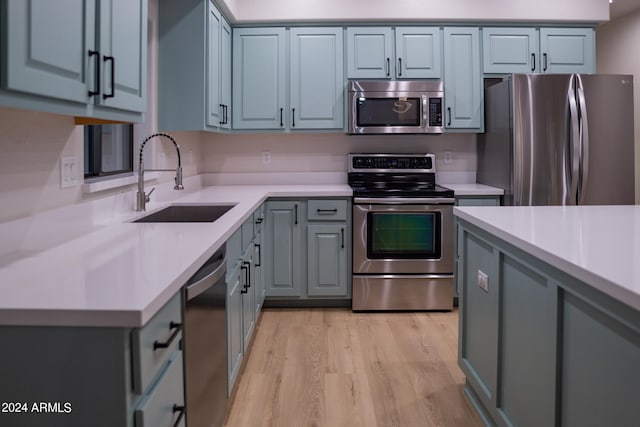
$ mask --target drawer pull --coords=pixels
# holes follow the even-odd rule
[[[174,330],[169,338],[166,342],[154,341],[153,346],[154,351],[160,348],[168,348],[173,342],[182,330],[182,325],[183,324],[171,321],[169,325],[169,328]]]
[[[177,427],[180,423],[185,414],[185,407],[184,405],[180,405],[174,404],[173,407],[173,413],[180,412],[180,413],[173,426],[173,427]]]
[[[338,209],[337,208],[329,209],[322,209],[318,208],[317,211],[318,214],[331,213],[337,213]]]
[[[259,218],[257,219],[256,219],[255,223],[257,224],[261,224],[264,220],[263,218]]]

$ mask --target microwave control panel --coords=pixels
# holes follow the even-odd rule
[[[429,127],[442,127],[443,123],[442,98],[438,97],[428,98],[428,119]]]

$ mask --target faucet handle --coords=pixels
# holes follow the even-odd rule
[[[153,192],[155,189],[155,187],[154,187],[148,192],[150,193],[145,194],[145,201],[146,203],[150,201],[150,197]]]

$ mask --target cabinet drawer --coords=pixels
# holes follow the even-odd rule
[[[135,427],[160,427],[185,426],[185,419],[183,414],[184,408],[183,365],[182,352],[176,352],[174,357],[170,362],[159,382],[153,388],[138,407],[135,412]],[[176,424],[176,423],[180,417],[180,423]]]
[[[308,220],[313,221],[335,221],[339,220],[342,221],[347,219],[347,200],[308,200]]]
[[[178,343],[182,337],[181,306],[181,296],[179,292],[142,328],[133,330],[132,335],[133,389],[136,394],[143,394],[162,367],[168,363],[169,357],[178,347]]]

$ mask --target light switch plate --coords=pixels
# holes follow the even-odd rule
[[[60,188],[67,188],[74,187],[78,185],[77,174],[77,165],[76,158],[72,156],[66,157],[61,157],[60,164]]]
[[[483,290],[488,293],[489,289],[488,288],[488,275],[482,271],[478,269],[477,280],[478,286]]]

